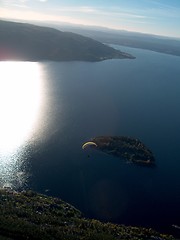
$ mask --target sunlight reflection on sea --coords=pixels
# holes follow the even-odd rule
[[[32,136],[39,123],[40,115],[40,109],[42,102],[42,89],[43,91],[41,68],[39,64],[34,62],[0,62],[0,109],[1,113],[0,118],[0,187],[21,188],[25,183],[28,177],[28,173],[26,171],[28,163],[26,162],[25,153],[25,147],[27,142]]]

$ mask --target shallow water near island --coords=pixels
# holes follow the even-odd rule
[[[9,92],[14,82],[13,89],[9,96],[10,101],[7,100],[7,94],[1,99],[3,110],[0,123],[3,134],[0,139],[1,143],[0,154],[0,185],[17,189],[30,188],[39,192],[58,197],[72,204],[83,212],[88,217],[97,218],[101,220],[131,225],[145,226],[167,231],[171,231],[173,224],[180,225],[179,215],[180,211],[180,166],[179,155],[180,143],[179,139],[180,125],[180,113],[179,109],[180,99],[180,58],[150,51],[115,46],[137,57],[134,59],[110,60],[95,63],[81,62],[50,62],[34,63],[10,62],[0,62],[0,68],[8,67],[1,80],[1,90]],[[156,160],[156,167],[152,169],[130,164],[122,160],[91,149],[82,150],[82,144],[93,137],[106,135],[128,136],[140,139],[153,153]],[[9,86],[4,84],[8,76]],[[9,75],[10,70],[15,73]],[[17,96],[21,96],[16,102]],[[32,84],[32,79],[36,79]]]

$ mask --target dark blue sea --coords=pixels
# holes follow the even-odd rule
[[[33,86],[21,91],[25,93],[16,105],[26,103],[17,111],[13,104],[15,98],[20,95],[17,91],[13,99],[9,95],[10,101],[8,107],[10,112],[15,108],[13,115],[6,115],[11,124],[14,120],[15,116],[19,116],[22,120],[31,111],[27,119],[34,115],[32,123],[28,123],[29,128],[19,141],[18,146],[13,145],[12,149],[8,150],[8,143],[5,149],[1,149],[1,179],[1,187],[9,187],[17,189],[32,189],[41,193],[58,197],[70,203],[82,211],[86,217],[95,218],[105,221],[110,221],[123,224],[150,227],[167,232],[180,231],[172,228],[172,224],[180,226],[180,80],[180,57],[157,53],[151,51],[114,46],[124,51],[130,53],[137,59],[108,60],[94,63],[84,62],[52,62],[30,63],[11,63],[11,67],[16,64],[14,73],[9,76],[10,85],[6,87],[6,91],[10,88],[12,80],[15,86],[20,73],[23,82],[31,83],[33,78],[41,79],[37,91],[36,80]],[[82,150],[82,144],[93,137],[106,135],[119,136],[128,136],[140,139],[154,153],[156,168],[149,168],[130,164],[120,159],[92,149]],[[10,132],[9,139],[15,138],[14,142],[22,129],[27,128],[26,119],[20,124],[17,118],[18,125],[13,126],[19,131]],[[10,62],[2,62],[0,68],[7,66]],[[1,128],[5,129],[6,117]],[[28,96],[30,100],[23,100]],[[2,137],[1,146],[4,141]]]

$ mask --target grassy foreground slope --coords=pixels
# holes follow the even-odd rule
[[[98,239],[109,240],[124,239],[139,240],[143,239],[152,240],[156,239],[161,240],[170,240],[175,239],[171,236],[161,234],[151,229],[133,227],[121,225],[117,225],[110,223],[103,223],[97,220],[83,218],[81,212],[65,202],[59,199],[35,193],[31,191],[21,192],[17,192],[6,190],[0,190],[0,239],[8,240],[17,239],[19,240],[24,239],[34,239],[53,240],[57,239],[72,240],[100,240]]]

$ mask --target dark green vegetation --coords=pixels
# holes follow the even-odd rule
[[[35,61],[47,60],[56,61],[70,61],[74,60],[89,61],[100,61],[108,59],[118,58],[135,58],[130,55],[119,51],[90,38],[79,35],[74,33],[68,32],[64,32],[51,28],[46,27],[42,27],[30,24],[24,23],[20,23],[4,21],[0,21],[0,60],[12,60]]]
[[[101,137],[96,137],[91,140],[97,144],[97,149],[109,154],[128,160],[128,161],[139,165],[148,166],[153,166],[155,160],[152,153],[140,140],[128,137],[122,136],[99,136]]]
[[[41,195],[31,191],[23,192],[20,193],[8,190],[4,190],[0,189],[0,239],[10,240],[15,239],[19,240],[24,239],[32,239],[55,240],[55,239],[68,240],[109,240],[123,239],[138,240],[144,239],[151,240],[157,239],[158,240],[171,240],[175,238],[162,234],[150,229],[111,224],[112,223],[103,223],[96,220],[83,218],[81,213],[75,208],[59,199],[45,196],[46,195]]]

